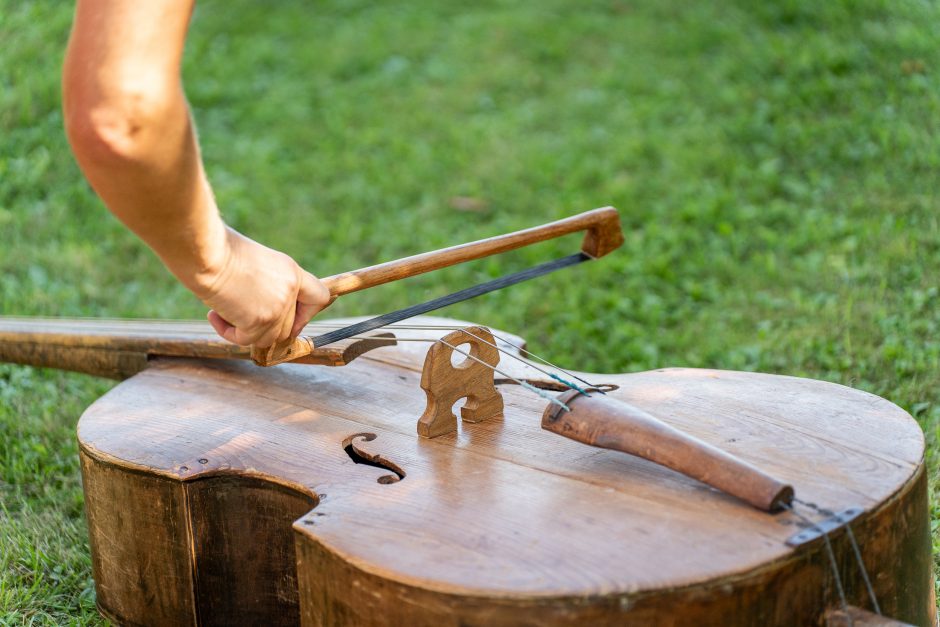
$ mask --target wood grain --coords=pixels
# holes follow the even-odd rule
[[[333,300],[339,296],[470,261],[502,253],[581,231],[585,232],[581,249],[583,253],[595,259],[610,253],[624,242],[618,211],[612,207],[604,207],[539,226],[482,240],[453,246],[326,277],[321,280],[329,290]],[[252,347],[251,356],[257,365],[268,366],[287,362],[316,350],[311,338],[300,337],[286,339],[267,347]]]
[[[541,423],[543,429],[588,445],[619,451],[649,460],[686,475],[741,499],[760,509],[773,512],[791,503],[794,497],[793,488],[753,466],[719,449],[668,425],[640,409],[597,392],[588,395],[573,389],[559,395],[559,400],[566,406],[548,405],[543,413]]]
[[[191,536],[184,495],[184,486],[178,481],[144,472],[130,472],[124,467],[101,462],[83,451],[80,456],[87,522],[89,527],[93,574],[96,582],[96,602],[103,614],[119,624],[142,625],[195,625],[197,596],[192,569]]]
[[[310,500],[315,506],[293,524],[302,625],[480,625],[817,624],[837,601],[822,540],[793,549],[784,541],[805,523],[790,513],[769,515],[681,474],[624,453],[593,448],[540,429],[544,400],[515,385],[498,385],[506,402],[502,419],[460,424],[457,431],[430,440],[415,436],[414,424],[427,402],[420,384],[423,344],[406,342],[372,351],[341,370],[288,365],[262,370],[242,362],[157,359],[152,367],[111,390],[84,413],[78,434],[89,463],[184,486],[213,477],[246,477]],[[922,432],[909,414],[881,398],[837,385],[789,377],[692,369],[673,369],[620,375],[585,375],[591,381],[619,386],[610,395],[792,484],[802,500],[833,511],[857,504],[867,510],[853,526],[884,611],[911,624],[935,624]],[[833,545],[851,604],[866,608],[867,596],[844,532],[835,533]],[[121,617],[106,599],[135,597],[141,606],[151,602],[122,571],[99,574],[106,612]],[[376,436],[358,444],[366,453],[392,462],[406,474],[399,482],[379,483],[389,470],[352,462],[342,444],[360,432]],[[107,530],[90,523],[95,548],[104,545],[117,528],[134,528],[146,509],[117,507]],[[205,498],[201,514],[190,513],[181,534],[226,509]],[[197,553],[167,541],[159,554],[174,564]],[[86,485],[99,513],[107,501],[96,496],[130,491]],[[225,572],[212,562],[221,551],[200,556],[195,572]],[[258,600],[253,616],[279,611],[273,601]],[[499,365],[537,379],[530,366]],[[250,571],[258,555],[245,550],[242,565]],[[437,338],[449,330],[407,332]],[[802,513],[816,520],[824,515],[803,506]],[[108,473],[105,481],[123,483],[121,476]]]
[[[431,344],[425,361],[420,384],[426,394],[427,404],[417,423],[417,431],[420,436],[431,438],[457,431],[457,420],[452,410],[455,403],[462,399],[467,399],[460,409],[462,421],[474,422],[501,417],[503,412],[503,400],[494,383],[494,369],[499,361],[499,354],[492,333],[484,327],[475,326],[443,336],[440,343]],[[455,357],[461,361],[455,365],[451,362]],[[469,354],[465,358],[458,351]]]
[[[219,337],[207,322],[185,321],[59,319],[0,317],[0,361],[76,371],[120,380],[144,370],[153,357],[191,357],[213,359],[251,359],[250,348],[232,344]],[[380,331],[368,339],[346,340],[321,348],[314,349],[295,361],[299,363],[332,366],[343,366],[369,350],[394,343],[394,335]]]
[[[599,258],[618,248],[624,242],[618,211],[612,207],[604,207],[539,226],[511,233],[428,252],[327,277],[321,279],[335,297],[465,262],[498,254],[581,231],[587,231],[580,250],[591,257]]]

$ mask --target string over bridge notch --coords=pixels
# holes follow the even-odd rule
[[[493,335],[486,327],[473,326],[463,330],[457,330],[443,337],[432,345],[427,354],[422,372],[421,385],[427,396],[427,405],[417,424],[417,433],[423,437],[432,438],[457,431],[457,419],[452,409],[457,400],[467,399],[460,411],[462,420],[469,422],[477,422],[502,416],[504,405],[502,396],[495,386],[494,369],[499,361],[499,355]],[[462,363],[452,363],[456,352]]]

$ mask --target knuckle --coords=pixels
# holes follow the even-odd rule
[[[244,345],[253,345],[258,344],[261,336],[260,333],[241,330],[239,330],[240,343]]]
[[[266,328],[278,321],[278,314],[273,310],[264,310],[257,315],[256,326],[262,328]]]
[[[267,347],[273,344],[275,339],[270,332],[263,332],[255,335],[250,344],[256,345],[260,347]]]
[[[286,277],[285,284],[287,288],[292,294],[297,292],[301,285],[301,281],[296,272],[292,272]]]

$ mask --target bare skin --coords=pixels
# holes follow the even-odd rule
[[[266,247],[228,228],[221,218],[201,160],[196,134],[182,85],[180,68],[186,35],[195,0],[79,0],[63,72],[63,96],[66,131],[77,160],[85,176],[112,213],[147,243],[180,281],[211,309],[207,319],[222,337],[237,344],[264,347],[296,335],[311,318],[330,302],[330,293],[320,281],[285,254]]]

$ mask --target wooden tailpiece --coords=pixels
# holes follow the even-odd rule
[[[416,427],[420,436],[431,438],[457,431],[457,420],[452,411],[453,405],[462,398],[467,399],[461,410],[461,418],[468,422],[478,422],[503,415],[503,397],[495,387],[493,367],[500,361],[493,334],[487,328],[475,326],[448,334],[439,341],[433,344],[426,357],[420,385],[427,395],[427,406]],[[470,358],[455,352],[454,348],[468,353]],[[463,361],[455,366],[451,359],[455,357]]]
[[[599,395],[586,396],[574,390],[560,394],[559,399],[569,407],[569,411],[551,403],[543,413],[542,428],[589,445],[625,452],[654,462],[686,475],[741,499],[760,509],[773,512],[790,503],[794,495],[792,487],[768,475],[751,465],[709,444],[676,429],[634,406]]]

